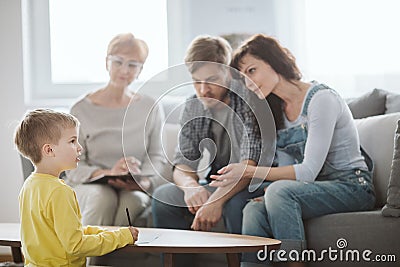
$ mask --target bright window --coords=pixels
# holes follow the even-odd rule
[[[106,52],[108,43],[116,34],[130,32],[139,38],[145,40],[149,47],[149,55],[138,82],[132,84],[135,86],[168,68],[167,0],[44,0],[24,1],[27,21],[24,21],[27,53],[25,65],[27,94],[30,101],[56,105],[65,102],[65,99],[72,99],[104,84],[108,79],[105,63]]]
[[[137,37],[145,40],[148,44],[150,53],[140,78],[145,79],[149,78],[168,67],[167,23],[166,12],[166,0],[153,0],[149,1],[135,0],[51,0],[49,5],[51,50],[51,70],[53,83],[73,82],[77,83],[106,82],[108,78],[105,68],[105,59],[108,42],[118,33],[131,32]]]
[[[319,80],[330,85],[346,97],[358,96],[364,91],[368,91],[376,87],[392,91],[400,90],[400,54],[398,50],[400,46],[400,36],[396,33],[395,25],[400,25],[400,17],[397,12],[400,8],[400,2],[395,0],[305,0],[305,25],[305,52],[303,66],[308,78]]]

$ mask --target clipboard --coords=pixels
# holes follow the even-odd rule
[[[154,175],[150,174],[131,174],[129,171],[127,174],[121,175],[101,175],[94,177],[90,178],[85,184],[108,184],[108,181],[111,180],[116,180],[118,179],[126,182],[131,181],[135,182],[136,183],[141,180],[142,177],[150,177]]]

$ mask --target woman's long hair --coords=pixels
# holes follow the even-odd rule
[[[246,41],[234,52],[230,66],[235,69],[239,70],[242,63],[241,60],[248,54],[269,64],[276,73],[281,75],[286,80],[292,83],[301,79],[302,75],[295,62],[295,58],[288,49],[284,48],[280,44],[275,38],[262,34],[258,34],[253,36]],[[266,98],[273,113],[274,118],[277,130],[282,129],[283,127],[283,112],[282,108],[283,100],[271,92]]]

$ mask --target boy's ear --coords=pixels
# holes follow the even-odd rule
[[[42,152],[43,156],[49,157],[53,157],[54,156],[54,152],[50,144],[44,144],[42,148]]]

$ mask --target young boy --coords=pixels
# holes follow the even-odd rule
[[[24,183],[19,196],[22,247],[26,266],[86,266],[86,256],[99,256],[133,243],[138,238],[138,229],[131,227],[123,227],[115,231],[108,231],[94,226],[82,227],[80,209],[73,190],[58,178],[62,171],[76,168],[78,163],[82,148],[77,139],[79,123],[75,117],[69,114],[45,109],[38,109],[27,113],[16,130],[14,141],[20,153],[31,160],[35,167],[35,170]]]

